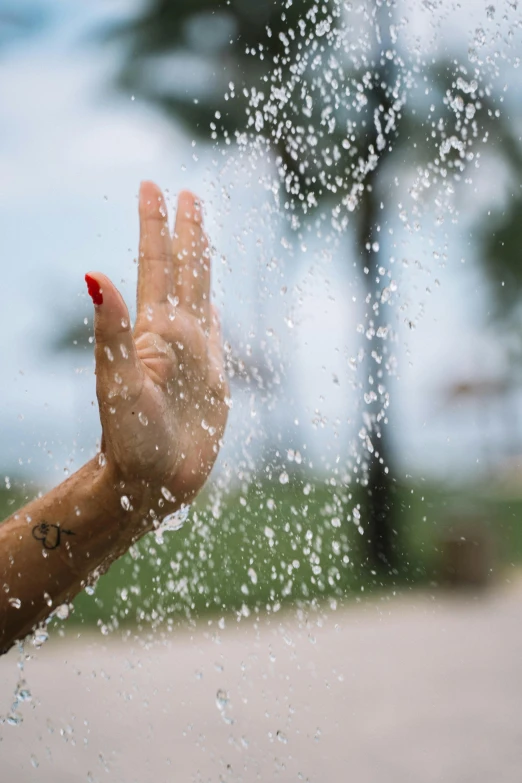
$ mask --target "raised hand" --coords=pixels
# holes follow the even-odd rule
[[[164,518],[192,500],[205,481],[216,458],[227,419],[227,390],[217,314],[210,304],[210,261],[208,243],[203,231],[200,205],[192,194],[185,191],[180,194],[173,236],[169,231],[164,197],[155,185],[147,181],[140,189],[140,237],[137,321],[132,331],[128,310],[119,292],[105,275],[95,272],[85,276],[95,307],[97,393],[102,427],[102,452],[56,488],[23,507],[0,524],[0,654],[25,635],[58,605],[72,600],[94,574],[103,572],[141,536],[158,525]]]
[[[225,376],[218,315],[210,300],[210,256],[208,242],[203,229],[200,203],[189,191],[180,193],[173,234],[169,230],[165,201],[159,188],[150,181],[141,185],[139,203],[140,228],[137,320],[133,331],[125,302],[111,281],[99,272],[88,273],[86,280],[95,305],[95,323],[97,392],[102,426],[102,460],[120,489],[124,505],[129,504],[142,512],[139,533],[152,528],[159,519],[192,500],[205,481],[216,458],[226,422],[228,388]]]

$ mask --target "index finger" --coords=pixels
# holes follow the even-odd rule
[[[141,183],[139,201],[140,232],[138,282],[138,313],[146,307],[167,301],[168,296],[174,294],[174,274],[171,239],[168,226],[168,218],[166,205],[160,188],[152,182],[146,181]]]

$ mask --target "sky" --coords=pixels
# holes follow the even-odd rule
[[[215,165],[215,151],[200,142],[195,147],[189,135],[133,96],[116,92],[112,81],[122,54],[117,46],[100,45],[90,33],[111,20],[131,15],[135,3],[93,0],[71,4],[63,0],[33,1],[30,8],[45,10],[30,36],[9,41],[0,57],[0,227],[2,239],[2,306],[0,310],[0,474],[34,480],[40,485],[52,485],[94,453],[99,435],[92,358],[88,350],[76,354],[55,349],[65,330],[93,319],[83,280],[86,271],[100,269],[112,277],[130,304],[135,296],[137,237],[137,195],[140,179],[154,179],[167,190],[170,204],[181,187],[191,188],[204,198],[208,230],[217,252],[214,275],[215,295],[223,313],[226,334],[232,342],[253,333],[252,343],[284,367],[287,379],[272,400],[272,412],[248,391],[236,391],[225,459],[239,461],[246,441],[268,439],[286,449],[304,448],[314,467],[324,468],[343,455],[357,420],[347,359],[357,353],[360,283],[346,272],[346,248],[328,257],[320,240],[312,237],[306,251],[286,252],[276,223],[269,232],[263,220],[253,229],[253,219],[262,213],[266,195],[254,178],[233,165]],[[412,331],[396,310],[398,377],[391,385],[393,414],[390,424],[402,475],[448,476],[475,472],[489,441],[501,451],[504,438],[499,410],[492,404],[487,425],[478,405],[451,411],[443,405],[449,384],[465,379],[503,374],[506,360],[494,330],[483,328],[491,308],[487,287],[470,247],[465,204],[461,225],[449,226],[449,253],[444,266],[434,258],[424,235],[401,239],[401,254],[420,261],[399,272],[400,294],[416,322]],[[426,55],[465,39],[473,45],[480,25],[488,25],[485,2],[405,4],[405,24],[413,45],[423,45]],[[490,180],[486,164],[475,200],[502,199],[501,183]],[[498,3],[491,25],[511,10],[509,1]],[[255,305],[259,285],[263,290],[261,311]],[[517,75],[510,66],[506,68],[506,85]],[[268,259],[278,258],[272,270]]]

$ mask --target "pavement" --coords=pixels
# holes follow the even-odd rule
[[[256,617],[202,620],[195,627],[136,634],[87,635],[70,625],[63,639],[51,639],[25,665],[23,675],[33,697],[20,706],[21,725],[0,725],[0,783],[253,783],[259,781],[330,783],[522,783],[522,582],[476,596],[420,593],[363,600],[341,608],[322,607],[320,611],[278,613]],[[0,714],[7,715],[19,675],[16,650],[0,659]]]

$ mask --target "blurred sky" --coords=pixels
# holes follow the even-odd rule
[[[0,350],[4,367],[0,379],[0,471],[52,484],[94,452],[98,430],[92,358],[89,352],[78,354],[52,351],[64,330],[93,317],[82,277],[89,269],[101,269],[114,279],[130,303],[134,300],[137,242],[137,192],[140,179],[151,178],[168,190],[171,204],[180,187],[188,187],[203,195],[211,237],[219,252],[213,280],[230,337],[255,332],[271,358],[286,365],[288,379],[270,413],[263,413],[255,396],[238,393],[226,459],[236,459],[245,440],[268,427],[275,443],[280,432],[282,448],[304,448],[317,468],[342,455],[357,420],[346,359],[356,353],[359,286],[338,253],[327,259],[319,242],[312,240],[306,252],[284,253],[275,226],[272,239],[262,226],[251,231],[253,216],[261,212],[266,193],[236,167],[216,168],[212,148],[193,144],[189,136],[146,105],[114,90],[113,78],[122,54],[116,44],[102,44],[92,35],[108,21],[132,15],[135,3],[118,0],[15,2],[11,7],[35,22],[28,36],[0,36],[0,222],[2,241],[2,306],[0,312]],[[403,474],[446,476],[473,472],[485,453],[503,452],[506,439],[499,405],[491,404],[487,422],[479,405],[448,412],[443,407],[445,391],[452,382],[504,373],[506,363],[502,345],[488,324],[490,304],[485,283],[469,244],[466,210],[461,225],[449,227],[449,257],[443,269],[420,237],[403,241],[402,255],[421,260],[422,270],[413,265],[401,274],[402,290],[412,316],[424,311],[413,332],[398,320],[398,380],[391,386],[393,411],[391,426]],[[480,23],[488,24],[484,2],[405,5],[412,42],[427,48],[467,46]],[[495,196],[496,191],[486,168],[478,182]],[[257,286],[262,286],[265,303],[260,314],[254,306]],[[266,269],[266,260],[274,255],[282,260],[273,272]],[[498,17],[512,6],[505,0],[498,4]],[[238,250],[242,224],[245,250]],[[258,236],[265,236],[265,247],[259,249]],[[503,197],[499,181],[496,198]]]

